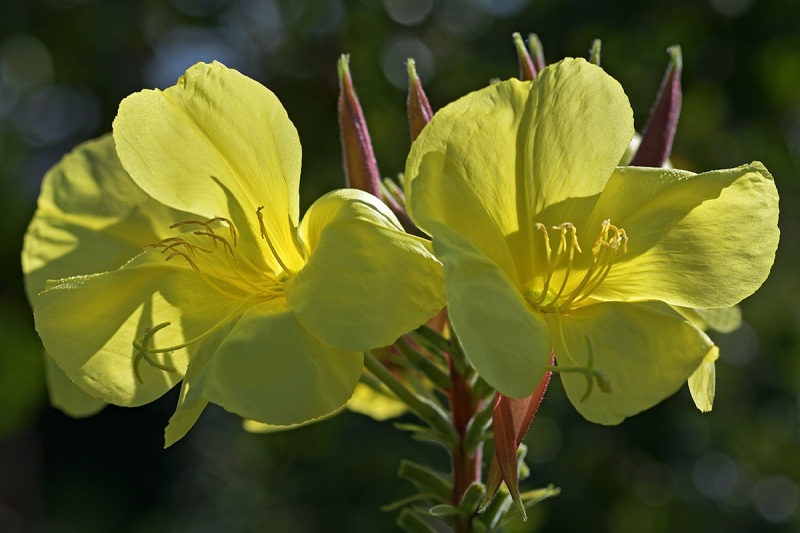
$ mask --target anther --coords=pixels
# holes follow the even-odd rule
[[[264,209],[264,206],[259,206],[256,211],[257,218],[259,223],[261,237],[266,240],[268,240],[266,229],[261,211]]]
[[[214,244],[216,250],[217,242],[221,242],[230,256],[235,259],[235,255],[233,249],[226,239],[216,234],[212,231],[208,232],[199,231],[195,231],[194,234],[196,235],[209,237]]]

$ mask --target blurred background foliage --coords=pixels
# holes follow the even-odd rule
[[[0,266],[3,280],[0,309],[0,531],[96,532],[107,531],[393,531],[395,516],[378,508],[412,491],[394,476],[401,456],[447,466],[445,453],[374,421],[350,413],[290,433],[247,435],[235,416],[210,408],[186,439],[163,451],[162,432],[176,401],[175,391],[153,404],[137,409],[108,408],[94,417],[75,421],[48,406],[43,380],[41,349],[24,295],[19,263],[22,235],[33,212],[42,174],[77,143],[109,131],[120,99],[145,87],[167,88],[194,61],[216,59],[264,83],[278,95],[298,129],[305,152],[301,197],[305,207],[322,193],[343,184],[336,114],[337,85],[335,63],[339,53],[351,53],[351,66],[384,176],[401,172],[409,144],[405,114],[405,58],[413,55],[434,109],[495,79],[517,75],[511,32],[539,33],[548,61],[586,54],[593,38],[602,38],[602,66],[623,84],[641,129],[668,61],[666,46],[680,43],[684,56],[684,105],[673,155],[675,166],[700,171],[762,160],[775,176],[782,199],[782,240],[772,276],[758,293],[742,305],[747,326],[717,340],[722,348],[715,411],[704,415],[695,410],[687,390],[617,427],[594,426],[576,415],[556,379],[527,437],[531,474],[523,489],[556,483],[563,493],[537,507],[527,523],[511,522],[508,531],[700,532],[797,531],[800,525],[800,365],[797,350],[800,304],[797,275],[800,136],[800,2],[796,0],[674,0],[670,2],[539,0],[4,0],[0,17]]]

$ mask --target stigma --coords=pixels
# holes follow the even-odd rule
[[[534,238],[540,241],[532,243],[544,253],[535,255],[534,265],[538,273],[528,287],[525,296],[530,305],[541,312],[564,313],[584,302],[603,282],[609,273],[619,255],[627,252],[628,238],[625,230],[612,224],[610,220],[604,220],[590,250],[591,257],[589,261],[579,243],[577,229],[572,223],[567,222],[554,226],[548,227],[540,223],[535,224]]]

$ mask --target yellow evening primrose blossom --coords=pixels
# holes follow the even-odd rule
[[[433,238],[434,251],[444,265],[448,310],[455,330],[471,363],[490,384],[509,397],[526,397],[536,388],[554,350],[568,398],[588,420],[611,425],[650,407],[674,393],[715,349],[708,336],[675,311],[672,306],[711,309],[734,305],[752,293],[767,279],[778,242],[778,196],[771,176],[761,163],[699,174],[669,169],[617,166],[634,133],[631,107],[620,85],[598,67],[579,59],[568,59],[543,70],[533,82],[504,81],[470,94],[440,110],[413,144],[405,171],[411,219]],[[593,378],[609,393],[590,392]]]
[[[82,145],[47,175],[37,212],[26,236],[23,260],[38,330],[48,353],[70,380],[90,396],[118,405],[137,406],[154,400],[182,380],[178,409],[165,432],[168,446],[189,431],[208,401],[248,419],[284,427],[323,417],[341,408],[351,396],[362,372],[363,350],[386,346],[439,311],[444,302],[440,265],[423,240],[404,233],[395,216],[377,198],[358,190],[335,190],[316,201],[300,221],[298,192],[301,152],[298,134],[275,95],[256,82],[220,64],[197,64],[167,90],[145,90],[123,100],[111,136]]]

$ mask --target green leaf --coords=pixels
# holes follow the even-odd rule
[[[416,513],[408,509],[403,509],[397,519],[397,524],[402,530],[408,533],[437,533],[437,531],[421,517]]]
[[[410,346],[405,340],[401,338],[395,344],[405,357],[407,362],[426,376],[431,382],[442,390],[448,390],[452,385],[449,376],[440,366],[436,365],[433,361]]]
[[[486,492],[486,487],[483,483],[477,482],[473,482],[464,493],[458,506],[462,517],[468,517],[474,514],[477,510]]]
[[[383,506],[379,509],[384,512],[393,512],[412,503],[427,500],[432,500],[436,496],[429,493],[418,493],[395,501],[389,504]]]
[[[488,528],[493,531],[497,529],[513,504],[510,494],[501,492],[495,497],[487,507],[483,510],[479,516],[480,520],[487,525]]]
[[[519,495],[525,507],[529,508],[546,499],[560,495],[561,489],[550,483],[547,487],[524,492]]]
[[[449,501],[452,493],[452,486],[450,481],[444,476],[423,465],[405,459],[401,461],[397,476],[414,484],[421,492],[431,492],[439,502],[445,503]]]
[[[447,436],[428,427],[414,424],[402,423],[395,423],[394,427],[402,431],[408,431],[413,433],[412,438],[415,440],[433,442],[442,444],[446,447],[450,447],[450,442]]]
[[[428,512],[432,516],[440,517],[445,516],[453,516],[460,515],[461,513],[459,508],[449,504],[441,504],[431,507]]]
[[[486,400],[481,409],[469,420],[463,440],[463,445],[466,452],[471,453],[475,451],[480,443],[492,437],[491,428],[493,409],[493,401]]]

